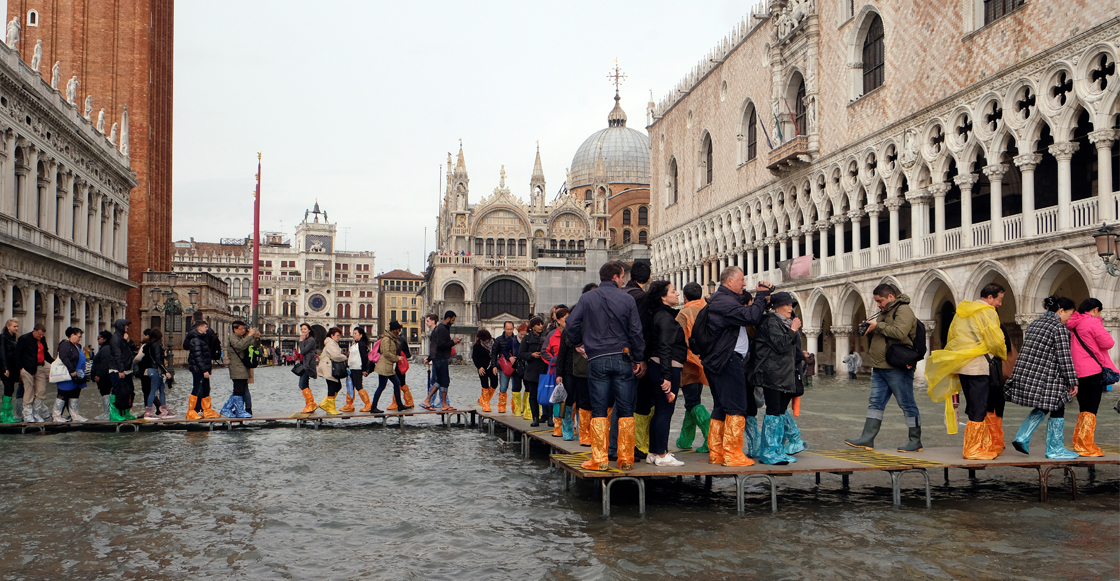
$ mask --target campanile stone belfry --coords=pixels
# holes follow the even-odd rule
[[[131,168],[140,183],[131,190],[127,250],[128,277],[139,285],[144,270],[171,271],[173,50],[174,0],[13,0],[8,2],[7,21],[17,18],[22,26],[17,47],[24,62],[37,61],[44,79],[49,80],[56,61],[63,79],[75,77],[79,83],[78,105],[92,95],[93,120],[104,108],[104,132],[108,135],[110,127],[120,127],[115,143],[130,159]],[[139,322],[140,286],[128,291],[127,318]],[[42,57],[36,58],[36,42],[42,41]]]

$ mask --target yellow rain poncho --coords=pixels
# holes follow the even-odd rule
[[[946,426],[949,434],[957,434],[957,425],[951,397],[960,392],[961,388],[958,373],[965,365],[977,357],[991,354],[1001,359],[1006,359],[1006,343],[997,312],[991,305],[981,301],[963,301],[958,305],[955,317],[950,325],[946,348],[932,352],[927,360],[925,373],[928,384],[928,394],[933,402],[945,402]]]

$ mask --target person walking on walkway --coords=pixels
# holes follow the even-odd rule
[[[917,318],[909,304],[911,299],[886,282],[873,289],[873,297],[881,312],[869,323],[865,335],[870,336],[869,364],[872,368],[871,386],[868,409],[863,432],[859,438],[845,441],[851,447],[870,450],[874,449],[874,440],[880,429],[886,405],[893,394],[904,413],[908,434],[908,442],[898,447],[899,452],[918,452],[922,451],[920,415],[913,394],[914,368],[895,368],[887,362],[887,349],[893,345],[904,345],[912,347],[917,333]]]
[[[342,372],[336,372],[336,363],[346,363],[347,355],[343,353],[338,342],[343,334],[339,327],[332,327],[327,333],[316,373],[325,379],[327,386],[327,395],[317,406],[329,415],[340,415],[336,407],[336,396],[342,388],[341,383],[346,377],[346,365],[342,365]]]
[[[369,413],[372,409],[372,404],[368,394],[364,388],[363,382],[370,370],[371,364],[368,358],[369,354],[369,341],[366,333],[361,326],[356,326],[351,332],[352,341],[347,353],[347,364],[350,380],[353,386],[353,392],[346,390],[346,404],[339,410],[346,413],[355,411],[354,405],[355,395],[365,404],[359,411]]]
[[[1103,456],[1103,452],[1095,443],[1096,419],[1105,385],[1104,376],[1107,370],[1118,371],[1108,352],[1115,345],[1111,335],[1104,327],[1101,316],[1103,305],[1098,299],[1090,298],[1082,302],[1077,313],[1073,313],[1066,323],[1073,335],[1071,353],[1078,380],[1077,398],[1080,411],[1078,415],[1072,441],[1074,449],[1080,456]]]
[[[1033,408],[1016,433],[1013,445],[1020,453],[1029,454],[1030,437],[1046,415],[1050,415],[1046,431],[1046,457],[1052,459],[1075,459],[1079,454],[1064,448],[1065,405],[1079,392],[1079,381],[1071,354],[1070,333],[1067,324],[1073,313],[1075,306],[1071,298],[1052,296],[1042,301],[1047,313],[1032,322],[1025,331],[1023,345],[1010,378],[1004,387],[1007,400],[1022,406]]]
[[[428,362],[432,367],[433,383],[422,406],[426,409],[432,410],[432,399],[438,389],[442,400],[441,411],[456,411],[448,402],[448,391],[450,382],[449,363],[454,347],[461,342],[461,338],[451,338],[451,328],[458,315],[453,311],[449,310],[445,312],[443,322],[435,325],[435,315],[428,315],[430,333]]]
[[[799,379],[798,365],[803,361],[800,335],[801,321],[793,312],[797,302],[789,292],[780,292],[771,295],[769,305],[772,310],[763,316],[757,327],[752,347],[751,362],[748,380],[749,385],[763,388],[766,408],[759,448],[759,460],[766,465],[785,464],[796,462],[794,455],[806,448],[792,415],[788,414],[787,409],[793,398],[804,395],[803,383]]]
[[[568,307],[560,306],[554,311],[553,316],[556,322],[556,327],[548,338],[546,350],[549,358],[551,368],[555,375],[557,384],[563,384],[566,377],[569,384],[574,383],[571,378],[572,371],[571,358],[560,360],[560,354],[564,344],[563,338],[567,319],[570,313]],[[575,393],[573,389],[566,389],[566,396],[565,401],[558,404],[546,403],[553,418],[553,437],[561,437],[565,440],[574,440],[574,434],[573,409],[575,401]],[[560,367],[561,362],[565,364],[565,369]]]
[[[521,354],[526,360],[526,367],[523,379],[524,388],[528,393],[528,403],[532,420],[531,427],[538,427],[541,422],[550,422],[551,403],[546,402],[542,405],[538,402],[537,393],[540,376],[547,374],[550,361],[543,342],[544,323],[540,317],[533,317],[529,323],[529,329],[524,339],[521,343]]]
[[[402,411],[409,409],[402,400],[402,389],[396,369],[396,365],[400,359],[399,338],[402,331],[402,326],[396,319],[389,322],[389,328],[383,332],[378,346],[379,357],[375,365],[375,371],[378,376],[378,386],[373,397],[371,413],[385,413],[377,407],[387,382],[391,383],[393,387],[393,401],[397,410]]]
[[[93,359],[91,375],[101,397],[102,413],[94,418],[95,421],[110,421],[111,413],[111,402],[112,382],[108,371],[111,358],[111,349],[109,345],[113,334],[108,331],[101,331],[97,337],[98,349]]]
[[[166,393],[166,380],[170,380],[171,376],[164,363],[165,355],[162,345],[162,332],[157,328],[153,328],[149,332],[147,341],[142,347],[149,365],[145,372],[149,378],[149,392],[145,399],[145,410],[144,419],[170,419],[174,417],[169,408]],[[159,416],[155,413],[157,404],[159,408]]]
[[[0,423],[17,423],[22,420],[22,413],[16,413],[14,402],[15,387],[20,381],[20,368],[16,354],[16,346],[18,338],[19,323],[17,319],[11,318],[6,323],[4,329],[0,330],[0,381],[3,385],[3,398],[0,404]]]
[[[841,361],[846,364],[849,379],[853,380],[857,379],[857,373],[863,363],[862,358],[855,350],[850,350],[849,354]]]
[[[512,370],[516,357],[516,351],[517,339],[515,333],[515,327],[513,321],[505,321],[503,325],[503,333],[496,338],[491,352],[492,358],[491,365],[496,371],[499,389],[498,412],[505,413],[507,408],[509,383],[512,376]],[[502,360],[509,366],[511,373],[507,375],[502,366]],[[516,416],[519,403],[515,398],[513,402],[514,408],[513,412]]]
[[[528,357],[522,357],[523,343],[529,331],[529,324],[525,322],[517,326],[517,345],[513,355],[517,358],[513,361],[514,372],[511,378],[512,388],[515,401],[519,402],[520,407],[516,414],[527,420],[532,419],[529,403],[529,392],[524,388],[524,375],[529,363]]]
[[[650,322],[649,327],[644,329],[647,346],[647,375],[654,390],[653,404],[654,408],[650,429],[648,463],[658,466],[676,467],[685,465],[668,452],[670,425],[681,384],[681,376],[688,351],[684,330],[677,320],[679,312],[675,307],[679,302],[679,293],[667,279],[651,283],[641,306],[642,318]]]
[[[141,337],[141,341],[138,350],[134,359],[135,365],[134,374],[139,376],[143,401],[147,404],[151,390],[151,380],[148,371],[153,367],[153,363],[147,353],[145,347],[150,342],[150,337],[151,329],[143,329]],[[154,405],[159,406],[158,401]]]
[[[186,419],[195,420],[206,418],[219,418],[220,414],[212,409],[210,380],[214,355],[210,338],[208,334],[209,326],[207,322],[203,320],[195,322],[195,327],[188,333],[184,342],[188,352],[188,369],[192,373],[193,385],[188,404]]]
[[[618,437],[617,468],[628,471],[633,469],[635,440],[634,418],[633,417],[637,374],[644,373],[645,341],[637,307],[633,299],[621,289],[624,267],[618,261],[610,261],[601,266],[599,287],[582,295],[570,317],[567,328],[573,343],[583,345],[588,358],[588,377],[592,408],[592,457],[581,465],[584,469],[608,470],[608,442],[610,423],[607,411],[610,395],[614,396],[615,410],[618,416]]]
[[[484,412],[492,411],[490,403],[498,386],[497,367],[493,365],[494,357],[495,341],[488,330],[483,329],[478,332],[476,341],[472,347],[471,359],[478,373],[481,384],[481,393],[478,402]]]
[[[643,371],[637,377],[634,415],[637,453],[636,460],[643,460],[649,451],[650,430],[656,393],[660,390]],[[623,288],[634,300],[639,309],[639,316],[644,331],[652,324],[649,313],[643,312],[642,307],[647,295],[646,288],[650,283],[651,269],[648,263],[639,261],[633,264],[629,272],[630,279]],[[648,363],[643,361],[643,369],[648,369]],[[647,348],[646,357],[651,356]],[[612,441],[612,451],[616,442]],[[617,436],[612,432],[612,439]],[[613,417],[611,422],[617,422]]]
[[[964,459],[987,460],[995,458],[1004,449],[1002,425],[1003,401],[1000,375],[1001,361],[1007,358],[1006,341],[996,309],[1003,304],[1004,288],[996,283],[990,283],[981,290],[979,301],[963,301],[957,306],[956,313],[949,328],[945,349],[931,352],[926,368],[929,395],[934,402],[946,402],[946,424],[950,434],[956,433],[956,415],[952,410],[952,396],[963,390],[966,400],[966,414],[968,418],[964,439],[962,454]],[[998,398],[990,397],[993,390],[1001,392]]]
[[[729,266],[720,273],[720,287],[709,297],[706,334],[714,340],[709,352],[699,354],[712,390],[714,403],[708,431],[709,463],[730,466],[747,466],[755,464],[743,452],[743,439],[747,426],[747,417],[754,419],[758,412],[753,386],[749,387],[746,379],[747,359],[750,352],[750,341],[746,328],[758,325],[766,310],[772,285],[764,281],[758,282],[753,300],[748,306],[749,294],[744,294],[745,281],[742,269],[736,266]]]
[[[710,420],[710,414],[701,402],[703,387],[708,384],[700,358],[690,350],[686,350],[686,360],[681,373],[681,389],[684,399],[685,413],[676,446],[680,449],[692,449],[696,431],[700,429],[705,441],[695,452],[709,454],[707,439]],[[689,282],[683,286],[683,292],[686,302],[679,312],[676,319],[684,331],[686,344],[691,337],[693,327],[697,313],[708,304],[703,297],[703,289],[697,282]]]
[[[572,341],[570,332],[564,335],[574,350],[572,368],[573,380],[576,390],[576,405],[579,414],[577,425],[578,438],[581,446],[590,447],[592,442],[591,435],[592,410],[588,374],[588,362],[584,345],[577,345]],[[583,287],[581,295],[599,287],[596,283],[588,283]],[[613,399],[608,404],[608,418],[613,414]]]
[[[23,412],[24,423],[41,423],[45,421],[36,408],[37,404],[45,405],[46,386],[48,382],[49,372],[49,366],[55,359],[50,353],[45,339],[46,329],[44,325],[36,323],[31,331],[17,339],[16,350],[16,358],[21,380],[24,387]]]
[[[298,413],[305,414],[311,414],[318,408],[309,381],[317,377],[317,342],[311,331],[309,323],[301,323],[300,328],[300,335],[298,340],[296,357],[297,361],[295,369],[299,371],[299,381],[298,385],[305,400],[305,407]]]
[[[232,394],[222,407],[220,412],[221,416],[239,418],[252,418],[251,398],[248,385],[251,374],[249,366],[250,358],[250,350],[255,350],[259,353],[261,348],[260,341],[260,334],[256,328],[249,328],[244,321],[239,320],[233,322],[231,326],[233,333],[228,339],[229,353],[229,375],[233,385]]]
[[[57,351],[58,357],[66,367],[71,378],[57,383],[57,396],[52,412],[52,421],[59,423],[65,423],[71,420],[81,423],[88,421],[78,413],[78,403],[81,389],[86,384],[85,371],[86,358],[79,347],[83,333],[81,329],[74,327],[70,327],[65,330],[66,338],[60,344]],[[66,419],[62,413],[69,408],[70,420]]]

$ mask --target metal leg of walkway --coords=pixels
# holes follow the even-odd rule
[[[122,427],[127,426],[133,428],[134,433],[139,431],[139,426],[134,423],[125,423],[117,423],[116,428],[116,433],[120,433]],[[45,429],[39,428],[44,432],[45,432]]]
[[[1040,502],[1044,502],[1048,501],[1048,478],[1051,471],[1055,469],[1063,469],[1068,475],[1071,481],[1072,495],[1073,500],[1077,500],[1077,483],[1075,473],[1072,466],[1064,465],[1053,465],[1045,467],[1041,465],[1035,467],[1039,473],[1040,495]]]
[[[645,518],[645,488],[643,479],[627,476],[600,480],[601,481],[603,512],[604,517],[610,517],[610,491],[612,486],[618,482],[631,481],[637,483],[639,494],[639,508],[641,517]]]
[[[745,485],[747,480],[753,478],[763,478],[769,481],[771,489],[771,505],[772,513],[776,514],[778,510],[777,489],[776,482],[772,476],[768,474],[737,474],[735,476],[738,516],[744,516],[745,512]]]
[[[926,502],[926,507],[931,509],[931,488],[930,481],[927,470],[923,468],[910,468],[910,469],[895,471],[887,471],[892,480],[892,497],[894,506],[901,506],[900,480],[902,475],[908,472],[915,472],[920,473],[923,477],[925,482]]]
[[[522,453],[524,459],[528,459],[530,454],[530,447],[531,443],[530,438],[527,433],[522,433]]]

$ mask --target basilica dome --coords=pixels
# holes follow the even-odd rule
[[[592,184],[595,180],[596,166],[600,154],[602,155],[607,184],[649,184],[650,142],[646,133],[626,127],[626,116],[619,104],[620,98],[616,91],[614,108],[608,116],[608,127],[594,133],[585,140],[574,155],[570,170],[570,181],[567,185],[570,190]]]

